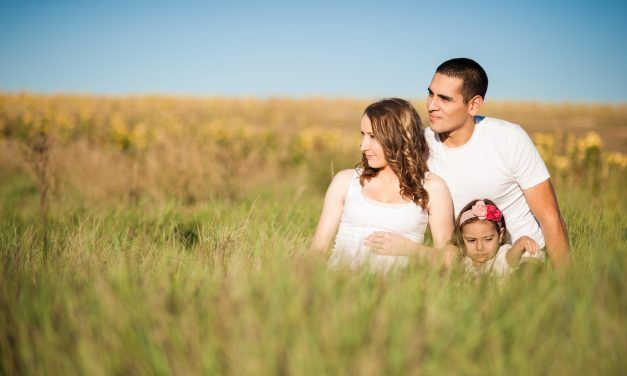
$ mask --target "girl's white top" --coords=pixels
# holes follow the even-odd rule
[[[501,280],[505,279],[510,274],[516,269],[507,264],[506,256],[508,251],[512,245],[508,244],[503,244],[499,249],[493,258],[485,262],[482,266],[478,267],[474,266],[471,258],[467,256],[463,258],[462,262],[465,272],[470,274],[472,276],[477,276],[483,274],[489,274]]]
[[[349,185],[342,215],[333,250],[329,262],[330,266],[344,265],[353,268],[358,268],[365,265],[376,271],[385,272],[394,267],[402,267],[407,265],[408,261],[406,256],[389,256],[376,254],[368,247],[364,245],[364,238],[376,231],[392,232],[419,243],[423,243],[425,230],[428,223],[428,212],[412,202],[401,204],[389,204],[373,200],[364,196],[359,180],[359,173],[356,172]]]

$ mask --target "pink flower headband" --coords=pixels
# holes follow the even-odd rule
[[[479,200],[468,210],[461,214],[459,222],[460,226],[466,221],[470,219],[475,218],[491,221],[496,223],[499,228],[501,227],[502,212],[495,206],[490,204],[486,205],[483,200]]]

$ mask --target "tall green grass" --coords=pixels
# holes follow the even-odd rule
[[[501,289],[489,280],[471,284],[455,269],[445,272],[415,262],[408,268],[385,276],[326,268],[325,258],[308,251],[307,242],[315,227],[323,199],[320,192],[302,179],[280,187],[261,187],[241,199],[198,202],[154,201],[85,204],[78,200],[56,200],[50,208],[48,261],[42,258],[38,194],[34,179],[15,173],[0,183],[2,198],[0,224],[0,373],[5,374],[410,374],[620,374],[627,368],[626,285],[627,207],[623,193],[624,175],[605,183],[600,192],[586,186],[558,186],[558,195],[572,239],[572,268],[561,277],[549,269],[539,274],[516,275]]]

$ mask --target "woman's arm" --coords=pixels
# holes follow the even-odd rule
[[[459,249],[451,243],[451,237],[454,230],[454,212],[452,198],[446,182],[440,177],[431,173],[429,179],[426,180],[425,187],[429,194],[429,203],[428,207],[429,213],[429,224],[435,248],[442,251],[436,255],[436,261],[441,263],[446,267],[450,266],[459,256]]]
[[[344,170],[337,173],[330,184],[325,197],[323,208],[318,225],[312,240],[312,248],[317,251],[322,253],[326,253],[331,243],[337,232],[343,211],[346,194],[349,185],[354,176],[354,170]]]
[[[429,201],[428,205],[429,217],[429,225],[433,239],[435,249],[442,249],[448,244],[454,229],[454,215],[452,199],[448,187],[443,179],[436,175],[431,173],[425,181],[425,188],[429,194]]]

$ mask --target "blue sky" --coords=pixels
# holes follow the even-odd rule
[[[301,2],[187,1],[25,1],[1,2],[0,9],[0,91],[62,92],[108,94],[165,94],[247,96],[315,96],[368,98],[390,96],[422,98],[437,65],[446,59],[463,56],[475,59],[485,68],[490,79],[487,99],[623,103],[627,101],[627,25],[627,2],[613,1],[453,1],[340,2],[324,1]]]

